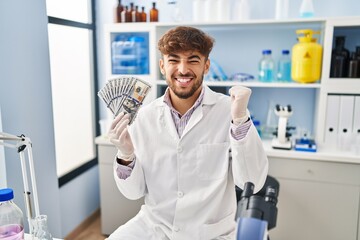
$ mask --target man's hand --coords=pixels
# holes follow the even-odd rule
[[[113,121],[111,125],[111,127],[109,131],[108,136],[110,140],[117,148],[119,150],[117,156],[118,158],[126,161],[130,161],[133,159],[134,155],[134,149],[127,127],[129,123],[130,119],[130,114],[128,114],[120,113]]]
[[[231,109],[232,119],[234,124],[237,125],[241,124],[247,120],[249,116],[247,116],[247,107],[251,93],[252,92],[249,88],[241,86],[233,86],[229,91],[229,93],[231,97]]]

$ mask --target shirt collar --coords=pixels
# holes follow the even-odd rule
[[[169,90],[170,92],[169,86],[166,90],[163,98],[163,102],[167,105],[168,105],[171,110],[174,111],[180,115],[177,110],[173,107],[170,97]],[[188,110],[188,112],[192,110],[193,109],[195,110],[202,102],[204,98],[205,92],[205,88],[202,86],[201,92],[199,96],[192,107]],[[185,112],[184,116],[186,114]]]

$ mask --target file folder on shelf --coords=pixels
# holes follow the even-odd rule
[[[355,99],[354,114],[353,129],[353,133],[356,135],[360,135],[360,96],[356,96]]]
[[[345,95],[341,95],[340,98],[339,118],[338,139],[338,147],[342,150],[350,150],[350,147],[352,143],[352,137],[354,113],[354,104],[355,96]]]
[[[328,95],[327,100],[326,113],[326,117],[325,122],[326,120],[325,131],[325,136],[324,143],[330,147],[336,147],[337,145],[338,130],[339,122],[339,117],[340,99],[340,95]]]

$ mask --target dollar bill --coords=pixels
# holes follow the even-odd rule
[[[134,77],[118,77],[120,78],[110,79],[102,89],[98,92],[98,96],[105,102],[108,109],[112,112],[115,118],[121,112],[130,113],[130,120],[129,125],[133,122],[136,116],[138,111],[142,104],[145,98],[151,89],[151,85],[145,81],[141,79]]]

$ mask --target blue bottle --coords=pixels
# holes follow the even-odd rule
[[[275,80],[274,72],[275,68],[275,63],[271,55],[272,51],[267,49],[262,51],[263,56],[260,61],[259,64],[259,81],[264,82],[271,82]]]
[[[277,80],[281,82],[291,82],[291,59],[289,53],[290,53],[289,50],[282,50],[282,54],[278,62],[278,69],[277,76]]]

